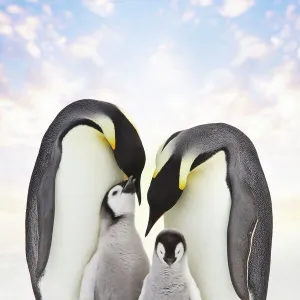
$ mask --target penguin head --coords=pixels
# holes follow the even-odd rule
[[[205,153],[201,153],[195,146],[195,140],[191,139],[189,135],[185,134],[181,135],[182,132],[186,132],[186,130],[177,132],[170,136],[168,140],[158,150],[156,158],[156,167],[147,195],[149,207],[149,218],[145,236],[147,236],[155,224],[163,214],[172,208],[177,203],[186,187],[188,178],[190,172],[207,159],[208,155]]]
[[[165,229],[159,233],[156,239],[155,248],[155,252],[157,256],[162,263],[166,265],[171,266],[175,264],[180,263],[185,254],[186,250],[186,242],[184,237],[179,231],[172,229]]]
[[[109,214],[112,219],[115,220],[126,215],[130,214],[134,214],[135,208],[135,196],[136,190],[135,183],[135,179],[131,175],[128,180],[122,182],[112,187],[106,194],[104,198],[102,203],[102,207],[105,211],[105,212]]]
[[[101,101],[103,114],[94,121],[99,124],[101,131],[112,149],[117,165],[123,171],[127,178],[131,175],[133,175],[135,179],[136,192],[139,204],[141,204],[141,177],[146,161],[146,154],[140,137],[137,130],[133,124],[121,109],[114,105]]]
[[[147,194],[148,201],[149,207],[149,218],[145,236],[150,232],[152,228],[162,215],[176,204],[182,193],[182,190],[178,187],[179,175],[180,164],[181,160],[180,157],[176,157],[175,155],[172,155],[165,165],[163,169],[154,177],[153,177],[149,188]]]
[[[149,219],[145,235],[146,237],[155,224],[162,215],[176,204],[182,194],[185,184],[183,180],[182,171],[183,170],[187,169],[182,166],[186,162],[183,153],[184,153],[180,147],[176,147],[176,139],[180,132],[174,134],[158,149],[156,157],[156,167],[147,194],[149,209]]]

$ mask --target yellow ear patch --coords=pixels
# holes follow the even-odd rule
[[[110,145],[113,150],[115,150],[116,146],[115,131],[115,127],[113,122],[108,116],[104,115],[99,115],[101,116],[96,116],[98,117],[92,120],[99,125],[102,129],[104,135]]]
[[[103,133],[99,132],[97,132],[97,136],[99,139],[100,140],[103,142],[107,143],[108,142]]]
[[[113,150],[115,150],[116,146],[116,142],[114,138],[110,137],[107,137],[107,139]]]
[[[179,179],[179,189],[182,190],[186,187],[187,179],[190,172],[190,168],[191,168],[193,162],[197,156],[197,154],[190,153],[190,154],[185,155],[182,159],[180,168]]]
[[[186,179],[180,179],[179,182],[179,188],[180,190],[184,190],[184,189],[186,185],[186,181],[187,183]]]
[[[157,175],[159,171],[157,170],[159,169],[155,169],[155,170],[152,177],[155,178],[156,178]]]

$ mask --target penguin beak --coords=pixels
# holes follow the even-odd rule
[[[140,179],[137,179],[136,184],[136,192],[138,200],[139,205],[141,205],[141,190],[140,183]]]
[[[147,237],[147,236],[155,224],[161,216],[159,215],[154,215],[152,211],[151,212],[151,208],[150,210],[149,219],[146,231],[145,233],[145,237]]]
[[[176,258],[164,258],[165,262],[170,266],[176,261]]]
[[[131,176],[128,179],[128,180],[122,191],[122,193],[127,193],[134,194],[136,192],[135,183],[136,179]]]
[[[153,222],[149,220],[147,228],[145,233],[145,237],[147,237],[147,236],[151,230],[154,225],[154,223]]]

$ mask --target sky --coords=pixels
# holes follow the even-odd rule
[[[296,299],[300,265],[300,198],[299,177],[300,155],[300,1],[268,0],[118,0],[45,1],[33,0],[22,1],[0,0],[0,239],[0,300],[32,299],[29,280],[24,255],[24,217],[28,184],[43,134],[57,114],[64,106],[78,99],[90,98],[111,102],[117,105],[128,114],[139,130],[147,155],[147,163],[143,176],[142,186],[144,197],[143,205],[137,211],[137,226],[142,236],[145,230],[148,207],[145,195],[153,172],[156,150],[173,132],[205,123],[224,122],[239,128],[252,140],[256,148],[270,188],[274,213],[274,238],[268,300]],[[162,227],[159,223],[144,242],[148,254],[152,255],[154,237]]]

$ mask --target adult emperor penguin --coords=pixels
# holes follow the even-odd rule
[[[101,202],[108,189],[132,175],[134,176],[137,196],[140,204],[141,199],[140,180],[145,163],[145,152],[139,136],[135,128],[120,109],[114,105],[106,102],[88,99],[84,99],[72,103],[64,108],[57,116],[51,124],[43,137],[29,186],[26,214],[26,256],[35,298],[39,300],[51,300],[55,299],[74,300],[79,300],[80,285],[84,269],[96,249],[99,231],[99,213]]]
[[[189,246],[189,262],[191,273],[200,289],[203,300],[265,300],[267,296],[271,256],[272,230],[273,224],[271,199],[267,183],[255,147],[247,136],[235,127],[221,123],[217,123],[198,126],[174,133],[158,150],[156,160],[156,168],[148,192],[148,201],[150,208],[149,219],[146,236],[159,218],[163,215],[165,226],[179,229],[184,235]]]

